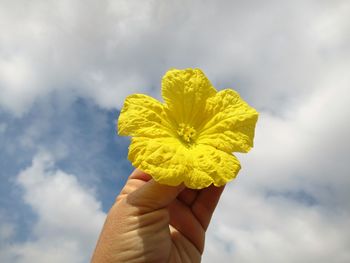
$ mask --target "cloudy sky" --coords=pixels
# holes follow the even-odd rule
[[[350,2],[339,0],[254,1],[250,0],[219,1],[195,0],[190,1],[78,0],[53,1],[49,0],[0,0],[0,258],[0,262],[17,263],[27,262],[78,263],[88,262],[107,211],[132,169],[127,157],[129,139],[117,137],[114,126],[125,96],[137,92],[160,98],[160,79],[169,68],[199,67],[204,71],[217,89],[233,88],[261,113],[256,132],[255,147],[248,155],[239,155],[243,168],[238,178],[227,186],[208,232],[203,262],[308,262],[350,262],[350,173],[349,169],[350,123]]]

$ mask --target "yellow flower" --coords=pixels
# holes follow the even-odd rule
[[[194,189],[201,189],[210,185],[221,186],[236,177],[240,167],[239,161],[231,152],[248,152],[253,145],[254,130],[258,117],[258,112],[241,99],[238,93],[230,89],[226,89],[218,92],[200,69],[187,69],[183,70],[173,69],[167,72],[162,80],[162,96],[165,102],[164,104],[146,95],[136,94],[127,97],[118,119],[118,135],[132,136],[128,157],[134,166],[149,174],[159,183],[174,186],[183,183],[188,187]]]

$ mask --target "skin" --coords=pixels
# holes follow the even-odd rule
[[[100,236],[91,263],[118,263],[125,262],[129,263],[162,262],[193,263],[200,262],[204,247],[205,233],[224,187],[211,186],[201,190],[194,190],[186,188],[182,185],[174,187],[158,184],[148,175],[136,169],[130,176],[126,184],[117,198],[115,203],[110,210]]]

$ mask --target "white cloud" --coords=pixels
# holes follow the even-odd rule
[[[24,202],[32,208],[37,217],[35,224],[31,227],[31,234],[27,242],[8,242],[0,250],[0,258],[2,262],[11,262],[15,263],[28,262],[70,262],[75,263],[88,261],[91,255],[99,233],[105,218],[105,214],[101,210],[101,204],[96,200],[92,191],[81,186],[74,175],[67,174],[60,170],[55,170],[53,160],[49,155],[43,153],[36,156],[33,160],[32,165],[20,173],[17,178],[17,182],[24,189]],[[2,226],[3,230],[5,231],[6,226]]]
[[[138,2],[122,0],[114,1],[34,1],[26,2],[7,0],[0,3],[0,106],[19,116],[27,111],[35,101],[53,92],[63,93],[65,98],[72,100],[76,97],[89,98],[103,108],[120,107],[125,96],[136,91],[159,94],[160,76],[170,67],[202,67],[217,88],[234,87],[253,105],[262,112],[256,133],[256,146],[250,154],[239,156],[244,167],[237,181],[228,186],[209,232],[204,262],[323,262],[349,262],[350,232],[345,227],[350,218],[348,153],[349,145],[349,108],[350,28],[350,1],[263,1],[146,1]],[[74,176],[52,168],[49,159],[40,155],[18,178],[26,193],[25,200],[38,213],[39,219],[33,229],[34,242],[20,243],[2,250],[8,257],[19,256],[19,262],[25,261],[29,255],[40,258],[45,262],[57,257],[57,262],[79,262],[89,255],[81,254],[81,246],[92,248],[84,241],[96,239],[96,231],[104,216],[92,194],[80,186]],[[40,125],[34,125],[24,133],[21,143],[28,146],[41,136]],[[86,216],[92,216],[96,221],[78,222],[81,207],[85,207]],[[14,230],[8,225],[0,229],[10,238]],[[69,198],[77,202],[70,203],[51,209]],[[6,130],[6,123],[0,130]]]
[[[282,114],[281,106],[291,104],[318,89],[315,78],[328,72],[330,64],[350,57],[348,31],[350,5],[348,1],[317,2],[313,1],[296,1],[285,3],[272,0],[262,3],[247,1],[179,1],[172,3],[153,0],[138,2],[122,0],[115,1],[103,0],[98,2],[76,0],[72,1],[33,1],[26,3],[19,1],[2,1],[0,12],[2,19],[0,41],[0,105],[18,115],[26,112],[35,100],[57,90],[74,96],[90,98],[103,108],[120,107],[125,96],[136,91],[152,93],[155,87],[159,96],[160,76],[170,67],[202,67],[219,89],[228,85],[240,90],[258,107],[268,109]]]
[[[121,58],[127,49],[126,40],[132,40],[146,24],[140,13],[131,12],[132,5],[127,4],[127,1],[118,1],[123,8],[112,7],[113,1],[78,1],[33,1],[27,4],[20,1],[1,1],[0,16],[2,17],[0,43],[0,87],[1,91],[0,104],[15,114],[20,115],[27,111],[33,102],[55,90],[62,90],[76,96],[91,98],[103,107],[114,107],[121,104],[123,97],[129,92],[144,86],[138,75],[125,69],[125,59]],[[142,8],[147,6],[147,2],[137,7]],[[130,29],[132,33],[132,37],[127,36]]]
[[[318,78],[319,88],[311,97],[289,112],[284,119],[267,113],[261,114],[256,133],[255,148],[247,155],[239,155],[243,165],[243,170],[238,179],[227,188],[214,219],[211,230],[209,230],[204,262],[212,262],[217,259],[226,262],[329,262],[344,263],[350,261],[350,231],[347,225],[350,219],[349,192],[350,181],[349,177],[348,158],[350,123],[346,120],[350,119],[349,99],[347,90],[350,84],[350,80],[344,77],[344,68],[334,66],[329,73]]]
[[[249,191],[238,185],[228,189],[219,207],[219,212],[216,216],[208,235],[205,254],[203,262],[212,262],[218,260],[224,262],[287,262],[317,262],[324,263],[328,262],[343,263],[348,262],[350,258],[349,245],[350,240],[348,226],[349,214],[331,215],[324,211],[321,206],[309,206],[286,198],[276,197],[268,198],[262,194]]]
[[[13,237],[13,236],[15,232],[15,226],[11,223],[4,221],[5,220],[0,217],[0,244],[8,240]]]

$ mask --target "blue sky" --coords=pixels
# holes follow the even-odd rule
[[[260,112],[254,148],[248,155],[238,155],[243,167],[238,178],[227,186],[207,234],[206,247],[202,262],[336,262],[350,262],[350,232],[348,226],[350,215],[350,184],[348,163],[349,155],[349,80],[350,56],[349,20],[350,5],[348,1],[228,1],[116,1],[100,0],[40,1],[0,0],[0,261],[13,263],[30,262],[88,262],[106,214],[127,177],[133,169],[127,159],[129,139],[116,136],[115,124],[125,96],[136,92],[148,94],[160,99],[160,79],[169,68],[199,67],[204,71],[217,89],[232,88]]]

